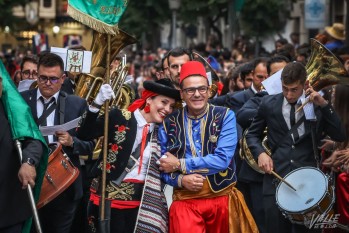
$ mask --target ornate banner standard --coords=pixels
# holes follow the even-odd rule
[[[67,12],[71,17],[85,25],[86,25],[99,32],[109,34],[115,35],[118,31],[118,23],[128,4],[128,0],[116,0],[112,1],[108,0],[69,0],[68,8]]]
[[[116,34],[120,34],[118,28],[118,23],[128,4],[128,0],[115,0],[111,1],[105,0],[69,0],[68,5],[68,13],[70,16],[83,24],[88,26],[102,34],[107,34],[106,73],[106,77],[103,83],[110,83],[110,74],[111,52],[111,36],[115,36]],[[99,222],[99,232],[104,233],[110,233],[110,200],[106,200],[106,169],[107,157],[108,139],[109,111],[105,111],[104,115],[105,119],[104,126],[104,131],[103,148],[105,148],[103,151],[102,176],[101,183],[102,188],[100,201]],[[109,109],[109,100],[106,100],[104,104],[105,110]]]

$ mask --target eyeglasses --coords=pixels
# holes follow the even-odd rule
[[[191,95],[195,94],[197,89],[199,93],[202,94],[206,94],[209,88],[208,86],[201,86],[199,87],[194,87],[182,89],[182,91],[186,92],[186,94]]]
[[[52,76],[54,77],[49,77],[42,75],[41,74],[38,78],[38,81],[41,83],[47,83],[48,80],[53,84],[59,83],[58,82],[60,78],[58,77],[56,77]]]
[[[33,70],[32,72],[29,70],[25,70],[21,72],[23,73],[22,74],[25,78],[29,78],[29,77],[31,74],[33,78],[37,78],[38,74],[37,72]]]

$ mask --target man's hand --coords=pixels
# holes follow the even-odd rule
[[[18,173],[18,177],[19,179],[22,184],[22,189],[26,189],[28,185],[28,184],[33,188],[35,185],[36,172],[35,167],[26,163],[23,163],[20,168],[19,172]]]
[[[170,173],[175,171],[178,170],[178,166],[180,165],[179,159],[169,152],[166,152],[165,155],[167,156],[164,156],[159,159],[160,163],[159,168],[160,170],[166,173]]]
[[[314,103],[316,105],[322,107],[326,106],[328,103],[322,96],[311,87],[309,87],[306,91],[306,92],[309,96],[309,101]]]
[[[72,137],[68,132],[64,131],[57,131],[55,132],[59,143],[65,146],[71,146],[69,147],[73,146],[73,139]]]
[[[265,172],[270,174],[273,170],[274,169],[273,166],[273,162],[270,156],[268,155],[264,152],[262,153],[258,156],[258,166]]]
[[[188,175],[184,175],[182,179],[182,186],[186,189],[190,191],[199,191],[202,189],[204,180],[207,179],[203,176],[198,174],[192,174]]]

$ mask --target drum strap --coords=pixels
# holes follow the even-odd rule
[[[60,121],[59,119],[60,124],[64,124],[64,120],[65,104],[65,99],[67,96],[68,95],[64,92],[62,91],[60,92],[59,101],[60,108],[59,111],[59,115]],[[54,103],[55,104],[51,104],[51,106],[46,110],[44,112],[37,121],[37,124],[40,125],[41,125],[44,121],[56,108],[56,104]]]
[[[282,145],[284,142],[288,137],[288,135],[294,134],[292,133],[298,129],[298,128],[305,120],[306,119],[304,115],[303,116],[303,117],[293,125],[289,131],[287,132],[283,138],[283,140],[281,140],[281,142],[275,145],[273,149],[272,147],[272,153],[274,153],[280,145]]]
[[[317,165],[317,168],[321,169],[320,168],[320,158],[319,158],[316,136],[315,131],[316,133],[316,121],[312,121],[310,122],[311,128],[311,132],[313,148],[314,157]]]
[[[120,186],[121,183],[129,172],[131,172],[134,167],[140,164],[137,163],[140,156],[141,144],[141,142],[136,148],[134,152],[130,156],[128,163],[123,172],[115,181],[111,181],[118,186]],[[148,133],[145,146],[146,148],[146,146],[150,140],[151,136],[151,133]]]
[[[44,123],[44,125],[46,125],[45,121],[48,116],[54,111],[56,107],[56,103],[53,101],[51,103],[51,100],[49,104],[51,104],[46,110],[44,106],[44,109],[43,114],[39,117],[37,121],[37,125],[42,125]],[[51,99],[53,100],[55,99]]]
[[[63,92],[65,91],[60,91],[59,102],[60,106],[59,109],[59,121],[60,125],[64,124],[65,107],[65,100],[67,96],[67,93]]]

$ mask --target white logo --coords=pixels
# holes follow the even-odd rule
[[[308,221],[306,225],[310,228],[309,229],[313,228],[316,229],[321,229],[336,228],[338,225],[338,221],[340,214],[317,214],[316,216],[314,213],[311,219],[309,223]]]

